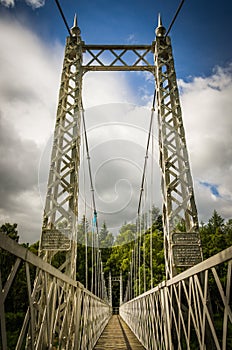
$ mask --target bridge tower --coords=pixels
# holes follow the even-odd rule
[[[170,37],[166,35],[166,30],[162,24],[161,17],[159,17],[154,48],[155,72],[158,112],[159,141],[160,157],[160,165],[162,173],[163,217],[164,239],[165,248],[166,278],[172,277],[182,270],[194,265],[202,260],[202,255],[201,244],[199,235],[198,218],[194,195],[193,185],[186,143],[185,133],[183,125],[182,114],[176,77]]]
[[[67,37],[61,80],[57,113],[51,159],[43,221],[42,233],[40,243],[40,254],[46,261],[51,262],[53,256],[59,252],[63,252],[64,260],[59,268],[71,278],[76,279],[76,252],[77,230],[78,202],[78,173],[80,158],[80,133],[81,111],[82,107],[81,102],[82,74],[82,44],[80,34],[80,30],[77,26],[76,15],[73,28],[71,30],[72,36]]]
[[[80,129],[82,105],[81,99],[82,81],[82,43],[75,15],[74,24],[71,30],[71,35],[67,37],[66,42],[60,88],[51,158],[42,228],[39,249],[39,255],[45,261],[51,264],[55,255],[59,253],[60,264],[56,267],[65,274],[68,281],[76,281],[77,234],[78,206],[78,177],[80,158]],[[34,349],[35,343],[39,349],[48,348],[48,343],[58,339],[62,349],[76,342],[76,325],[75,321],[79,311],[77,308],[80,297],[76,295],[75,288],[68,288],[65,283],[57,285],[39,270],[35,280],[33,294],[34,313],[30,314],[34,324],[27,337],[26,349]],[[53,329],[49,328],[52,321],[57,326]]]

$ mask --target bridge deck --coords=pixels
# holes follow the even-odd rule
[[[123,320],[117,315],[113,315],[94,348],[94,350],[105,350],[109,349],[112,350],[143,350],[145,349],[141,344],[133,333]]]

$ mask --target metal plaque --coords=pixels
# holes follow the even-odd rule
[[[70,230],[64,229],[59,230],[55,229],[45,229],[47,230],[43,230],[42,237],[43,235],[42,244],[42,249],[45,250],[50,250],[52,251],[57,250],[59,251],[70,250],[71,244],[70,237],[69,239],[70,234]]]
[[[200,238],[198,233],[174,233],[172,237],[173,246],[173,250],[174,264],[178,267],[190,267],[195,265],[202,261],[202,256],[200,244]]]

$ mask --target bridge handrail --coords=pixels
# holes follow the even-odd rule
[[[207,259],[196,265],[181,273],[177,275],[171,279],[166,281],[166,280],[163,281],[153,288],[144,293],[141,294],[130,301],[130,299],[128,302],[142,298],[145,296],[150,294],[156,292],[165,287],[168,287],[175,284],[196,274],[198,274],[218,265],[224,262],[226,262],[232,259],[232,246],[228,248]]]
[[[0,232],[0,248],[15,256],[18,261],[12,269],[7,279],[5,284],[0,291],[1,327],[1,334],[2,350],[7,349],[7,334],[6,323],[5,302],[10,288],[12,288],[13,282],[21,264],[25,264],[25,269],[29,271],[29,266],[33,266],[37,268],[37,272],[44,274],[45,281],[50,280],[50,291],[47,296],[47,305],[52,304],[56,306],[56,309],[47,308],[41,317],[46,325],[45,318],[52,319],[54,324],[49,326],[53,330],[53,334],[42,335],[41,330],[37,337],[31,328],[36,328],[36,322],[32,319],[36,317],[36,309],[40,309],[39,301],[36,300],[35,291],[28,295],[29,305],[17,344],[15,349],[20,349],[24,346],[29,330],[34,338],[34,343],[41,342],[40,346],[43,347],[42,342],[47,339],[51,342],[57,340],[61,335],[55,333],[57,318],[61,308],[63,313],[67,314],[66,319],[68,319],[68,313],[73,320],[73,324],[63,324],[61,332],[67,329],[71,339],[67,340],[65,332],[62,337],[62,346],[68,341],[68,348],[71,349],[92,349],[98,339],[109,319],[112,313],[112,309],[106,301],[102,300],[85,288],[80,282],[73,280],[63,273],[31,252],[27,249],[8,237],[4,233]],[[27,288],[29,292],[32,289],[30,283],[30,278],[27,278]],[[71,295],[75,295],[77,300],[72,300]],[[78,335],[69,331],[73,328]],[[34,344],[27,347],[32,349]],[[0,273],[0,286],[2,283]],[[74,292],[70,293],[72,287]],[[39,348],[39,344],[35,345]],[[82,309],[85,305],[85,310]],[[47,326],[44,326],[45,331]]]
[[[232,345],[232,316],[231,305],[232,301],[230,296],[232,289],[232,246],[179,274],[170,280],[164,281],[152,289],[121,305],[120,308],[120,315],[147,349],[158,349],[162,348],[169,349],[190,349],[197,344],[197,348],[225,350]],[[210,300],[210,283],[213,283],[213,293]],[[224,269],[224,280],[219,276]],[[221,264],[227,264],[221,268]]]

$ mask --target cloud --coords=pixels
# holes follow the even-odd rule
[[[232,144],[231,140],[232,130],[232,117],[231,119],[232,107],[231,99],[232,93],[232,63],[225,67],[216,67],[211,76],[205,77],[196,77],[188,82],[180,81],[179,83],[181,90],[181,99],[183,107],[183,116],[186,129],[187,143],[190,153],[190,159],[192,166],[192,170],[195,183],[199,215],[202,220],[208,219],[214,209],[218,210],[223,217],[227,218],[231,218],[232,214],[232,185],[231,181],[232,175]]]
[[[41,228],[41,222],[43,209],[38,188],[38,171],[39,161],[44,144],[53,129],[55,112],[57,103],[56,98],[58,91],[62,54],[61,45],[55,44],[52,48],[43,44],[35,34],[12,19],[10,22],[1,17],[0,26],[0,43],[1,47],[0,58],[0,176],[0,190],[0,224],[8,221],[18,223],[20,235],[23,241],[32,242],[39,239]]]
[[[15,1],[13,0],[0,0],[0,3],[5,6],[8,7],[14,7],[15,5]]]
[[[15,126],[21,137],[34,140],[38,143],[44,142],[47,138],[54,124],[54,116],[56,108],[60,74],[60,68],[62,60],[62,46],[56,42],[53,48],[43,44],[35,34],[12,19],[8,21],[1,17],[0,26],[0,41],[2,49],[0,54],[1,70],[0,80],[1,102],[1,108],[4,113],[3,117],[11,121]]]
[[[33,7],[33,8],[37,8],[41,7],[45,5],[45,0],[25,0],[27,4]]]
[[[89,108],[94,106],[103,105],[111,103],[127,103],[134,102],[134,99],[131,93],[131,90],[126,78],[125,74],[118,72],[89,72],[84,76],[83,83],[83,102],[85,108]]]
[[[26,3],[33,8],[38,8],[44,6],[45,2],[45,0],[25,0]],[[13,7],[15,6],[15,2],[17,2],[17,0],[16,1],[14,0],[0,0],[0,3],[5,6],[8,7]]]
[[[23,237],[25,241],[32,241],[38,233],[38,222],[41,222],[41,215],[38,215],[42,208],[38,193],[37,184],[37,176],[38,160],[40,155],[40,151],[36,143],[30,140],[23,140],[20,138],[11,122],[4,120],[0,115],[0,185],[0,196],[1,200],[0,211],[0,222],[2,223],[7,222],[18,223],[20,231],[23,229]]]

